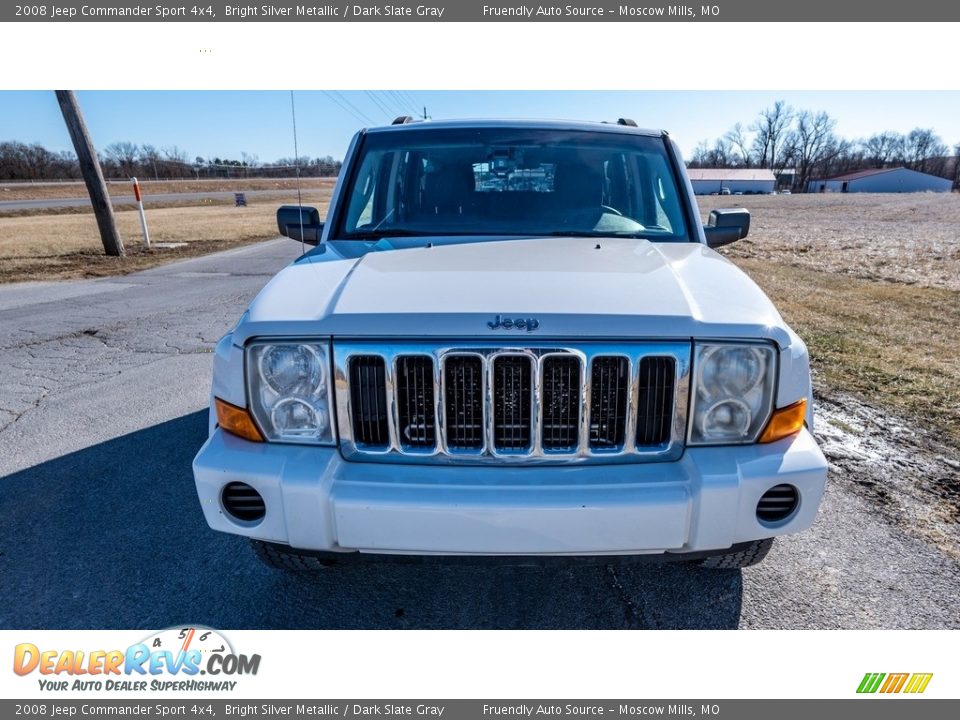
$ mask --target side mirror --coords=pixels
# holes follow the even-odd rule
[[[711,249],[732,243],[747,236],[750,226],[750,212],[742,207],[737,209],[716,209],[711,211],[708,222],[704,229],[707,244]]]
[[[280,234],[295,240],[314,245],[318,244],[322,234],[323,224],[320,220],[319,211],[315,208],[307,206],[285,205],[279,208],[277,212],[277,223]]]

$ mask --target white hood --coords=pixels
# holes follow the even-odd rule
[[[791,341],[782,319],[763,292],[738,267],[705,246],[694,243],[653,243],[642,239],[551,237],[448,244],[385,250],[374,249],[356,258],[345,258],[332,247],[304,258],[283,270],[260,292],[234,336],[235,344],[255,335],[277,334],[415,338],[419,337],[544,339],[586,337],[607,338],[680,338],[703,337],[771,338],[784,347]],[[490,328],[496,317],[534,319],[539,323],[537,330]]]

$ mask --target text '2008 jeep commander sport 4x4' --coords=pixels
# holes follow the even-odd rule
[[[715,211],[704,228],[678,149],[665,133],[640,130],[634,124],[507,121],[411,122],[402,117],[391,126],[361,131],[352,141],[324,224],[314,208],[283,207],[277,214],[281,233],[317,246],[272,278],[215,351],[209,438],[194,461],[195,480],[206,520],[213,529],[248,536],[262,560],[285,567],[320,565],[343,554],[576,556],[676,554],[712,567],[741,567],[761,560],[776,536],[810,527],[825,487],[826,463],[811,434],[812,402],[807,350],[754,282],[711,248],[743,238],[750,223],[746,210]]]

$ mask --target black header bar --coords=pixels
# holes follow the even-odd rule
[[[165,0],[125,0],[28,2],[21,4],[4,3],[0,9],[0,22],[585,22],[611,23],[622,22],[950,22],[960,21],[960,3],[937,0],[913,0],[909,3],[891,0],[869,0],[862,2],[827,0],[711,0],[681,4],[639,0],[581,0],[572,3],[486,2],[479,0],[436,0],[422,3],[358,1],[326,4],[285,2],[232,3],[199,1],[195,4]],[[731,36],[731,42],[738,43],[744,39]]]

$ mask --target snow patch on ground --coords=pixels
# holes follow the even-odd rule
[[[920,428],[909,421],[850,396],[836,394],[818,397],[815,408],[815,435],[830,465],[831,481],[843,483],[869,499],[878,512],[897,525],[932,542],[945,553],[960,560],[960,460],[954,449],[944,443],[933,433]]]

